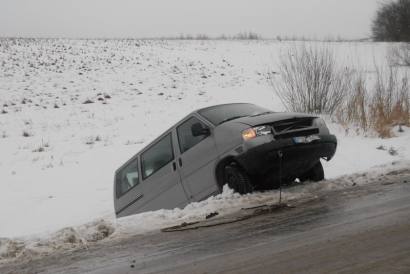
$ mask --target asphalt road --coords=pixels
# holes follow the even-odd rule
[[[68,253],[57,254],[28,262],[18,262],[0,267],[0,273],[86,273],[101,274],[124,273],[313,273],[410,273],[410,168],[377,179],[369,185],[352,187],[341,191],[326,192],[315,199],[296,202],[289,207],[266,211],[244,220],[226,224],[172,232],[156,232],[146,235],[138,235],[125,239],[97,244],[89,249]]]

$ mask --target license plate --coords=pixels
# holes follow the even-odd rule
[[[294,137],[292,138],[294,143],[297,144],[303,144],[310,143],[316,140],[320,140],[320,137],[317,135],[312,135],[308,136],[304,136]]]

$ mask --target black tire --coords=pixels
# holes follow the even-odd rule
[[[318,161],[308,172],[299,178],[301,182],[307,181],[311,181],[316,182],[324,180],[324,172],[323,167],[320,161]]]
[[[252,192],[254,188],[251,182],[250,178],[241,168],[234,164],[231,164],[226,166],[225,165],[223,179],[224,180],[224,184],[228,184],[229,187],[240,194],[244,194]]]

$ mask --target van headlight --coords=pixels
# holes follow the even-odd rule
[[[245,141],[248,141],[255,138],[259,136],[264,136],[270,134],[272,134],[272,128],[269,126],[257,126],[259,127],[254,127],[247,129],[242,132],[242,136]]]

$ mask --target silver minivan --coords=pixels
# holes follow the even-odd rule
[[[330,161],[335,152],[337,142],[335,136],[330,134],[323,120],[315,116],[295,113],[276,113],[252,104],[224,104],[196,110],[177,123],[139,152],[116,171],[114,186],[114,204],[116,216],[121,217],[142,212],[163,209],[181,208],[191,202],[203,200],[210,196],[220,193],[225,183],[239,193],[245,193],[258,189],[274,188],[280,175],[280,181],[291,181],[296,179],[317,181],[324,178],[320,157]]]

